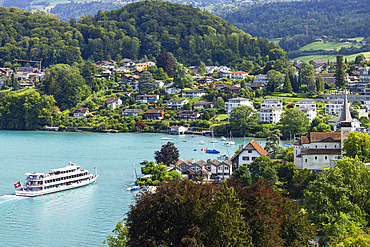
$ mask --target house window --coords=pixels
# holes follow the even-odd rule
[[[307,163],[307,159],[305,159],[306,164]]]
[[[252,157],[252,161],[254,161],[256,158],[257,157]]]
[[[317,145],[315,147],[317,150]]]
[[[315,156],[315,160],[317,160],[317,156]]]
[[[220,170],[222,170],[222,167],[217,168]]]
[[[249,161],[250,160],[249,157],[245,156],[244,155],[242,159],[245,161]]]
[[[252,153],[252,150],[248,150],[248,153]]]
[[[325,145],[325,148],[327,148],[327,145]]]
[[[225,170],[229,170],[229,166],[228,168],[226,165]]]
[[[327,156],[325,156],[325,160],[327,160]]]

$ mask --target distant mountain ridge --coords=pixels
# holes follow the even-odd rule
[[[254,36],[258,37],[277,38],[296,35],[297,34],[305,34],[305,26],[293,26],[300,25],[309,24],[309,35],[318,36],[325,35],[339,37],[370,37],[370,19],[369,12],[370,0],[304,0],[302,1],[280,2],[261,4],[255,4],[250,6],[237,8],[216,6],[213,13],[223,18],[244,31],[249,33]]]

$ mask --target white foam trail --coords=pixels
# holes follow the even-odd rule
[[[26,197],[22,197],[14,195],[2,195],[4,196],[0,196],[0,204],[5,203],[11,201],[17,200],[26,199]]]

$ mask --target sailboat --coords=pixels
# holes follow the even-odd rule
[[[136,185],[136,181],[138,181],[138,179],[136,171],[135,162],[134,164],[134,176],[135,182],[130,185],[131,186],[127,188],[128,191],[139,190],[140,188],[140,186]]]
[[[228,142],[227,140],[224,144],[224,146],[230,146],[235,145],[235,141],[233,139],[231,131],[230,132],[230,137]]]
[[[212,129],[212,139],[213,141],[210,143],[213,143],[213,150],[208,150],[207,148],[206,153],[210,153],[217,154],[221,152],[214,149],[214,140],[213,128]]]

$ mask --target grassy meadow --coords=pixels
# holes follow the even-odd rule
[[[323,59],[326,61],[336,61],[336,55],[311,55],[309,56],[302,56],[294,58],[291,60],[296,60],[309,61],[313,59]],[[369,59],[370,57],[370,52],[361,52],[363,53],[359,53],[348,55],[343,55],[344,58],[348,60],[354,60],[358,55],[362,54],[367,58]]]

